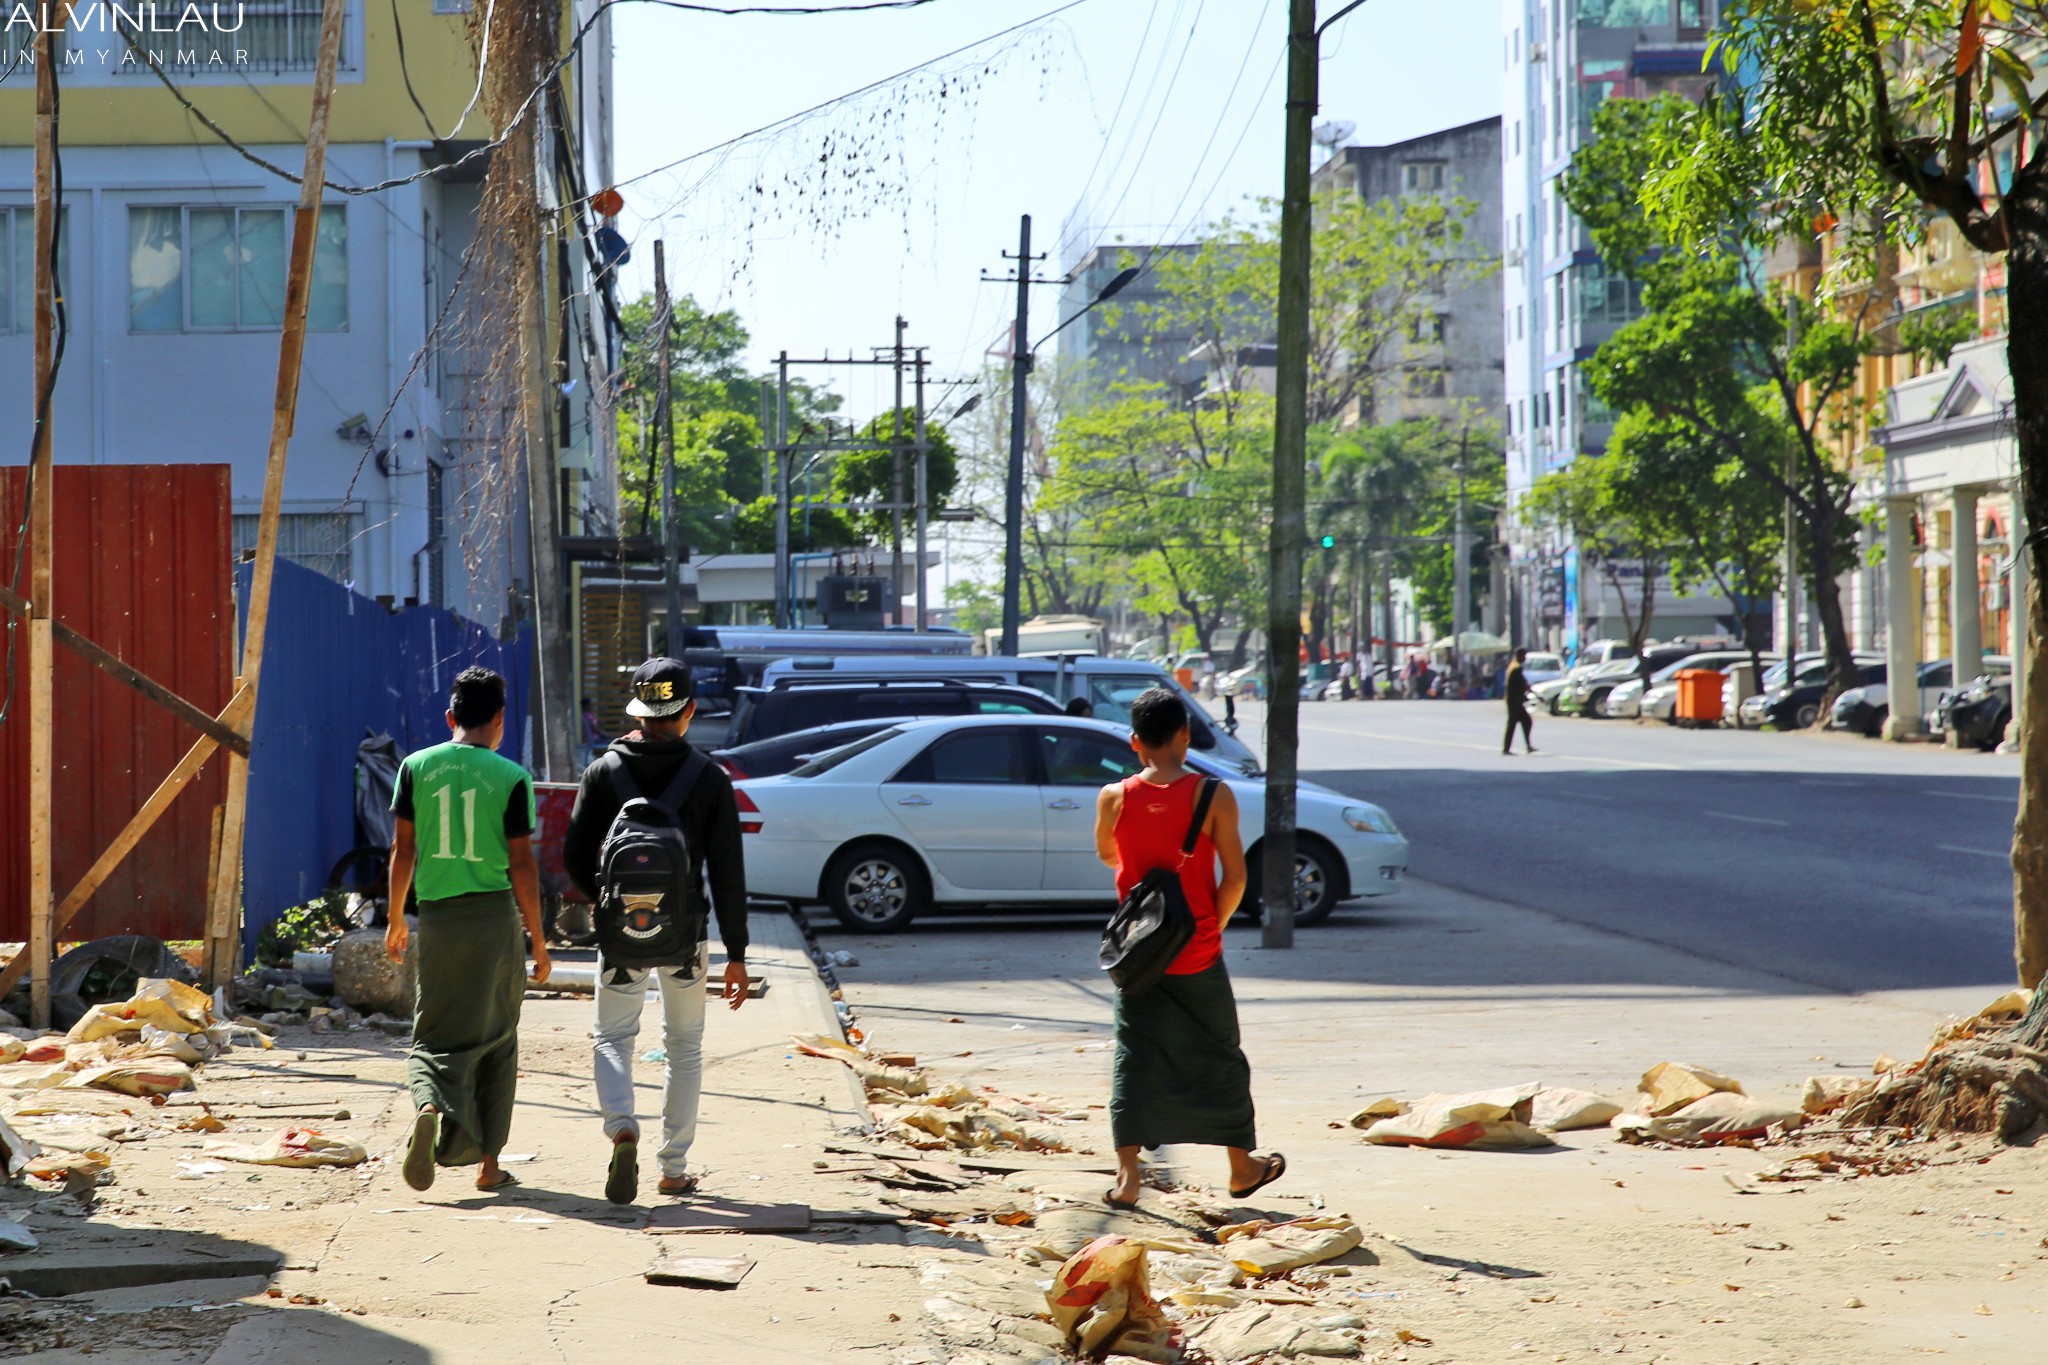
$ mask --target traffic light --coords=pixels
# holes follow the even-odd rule
[[[1326,534],[1321,537],[1320,544],[1323,549],[1333,549],[1336,544],[1336,538],[1330,534]]]

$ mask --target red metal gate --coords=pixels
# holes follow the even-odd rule
[[[230,699],[235,618],[231,595],[230,472],[226,465],[58,466],[55,471],[54,616],[198,706],[216,714]],[[56,650],[54,893],[63,898],[196,738],[175,717],[59,644]],[[224,760],[215,758],[60,936],[67,942],[132,931],[169,940],[203,936],[212,810],[224,798]],[[0,797],[0,941],[27,939],[27,631],[16,627],[11,663],[0,638]],[[24,520],[25,469],[0,469],[0,583],[11,581]]]

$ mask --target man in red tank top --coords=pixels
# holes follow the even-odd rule
[[[1236,798],[1227,784],[1218,784],[1193,853],[1183,860],[1181,851],[1203,779],[1185,766],[1191,723],[1178,694],[1155,687],[1132,704],[1132,746],[1145,763],[1144,770],[1099,794],[1095,834],[1099,858],[1115,871],[1118,896],[1125,894],[1153,869],[1178,866],[1182,890],[1196,921],[1196,933],[1158,984],[1133,997],[1117,992],[1111,1121],[1118,1162],[1117,1182],[1104,1197],[1113,1208],[1135,1208],[1141,1190],[1140,1149],[1174,1144],[1222,1145],[1228,1152],[1230,1194],[1242,1200],[1285,1173],[1283,1155],[1256,1156],[1249,1066],[1241,1051],[1234,998],[1223,959],[1221,933],[1244,896],[1247,879]]]

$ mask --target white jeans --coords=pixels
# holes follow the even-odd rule
[[[695,967],[669,967],[628,971],[623,983],[613,984],[601,955],[598,961],[594,1039],[595,1084],[606,1137],[615,1139],[622,1134],[641,1135],[635,1112],[633,1066],[648,977],[658,980],[663,1017],[663,1037],[666,1057],[663,1100],[663,1143],[656,1157],[662,1178],[680,1177],[685,1173],[687,1154],[695,1136],[703,1071],[702,1046],[706,1007],[707,944]]]

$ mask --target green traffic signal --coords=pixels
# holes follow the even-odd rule
[[[1333,535],[1325,534],[1321,539],[1321,547],[1325,549],[1331,549],[1335,547],[1336,543],[1336,539]]]

